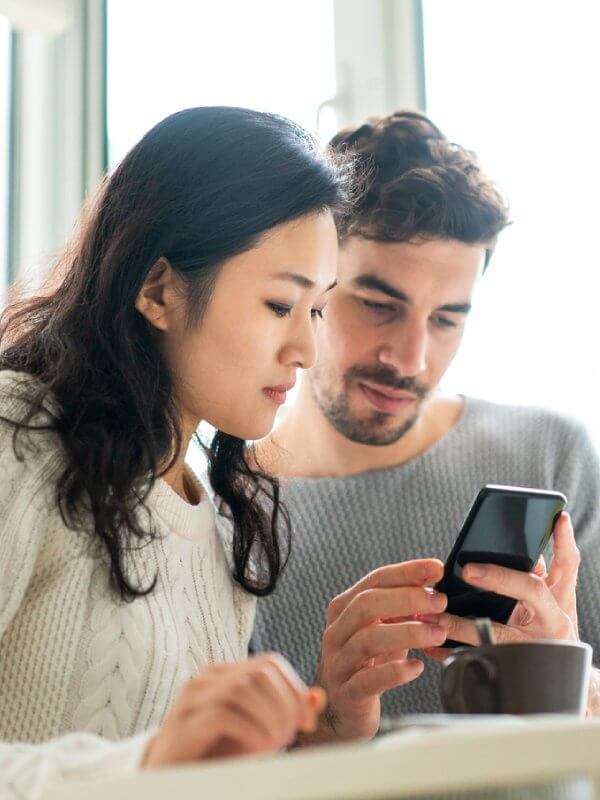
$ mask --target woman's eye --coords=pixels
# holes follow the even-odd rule
[[[365,307],[371,310],[382,314],[389,313],[393,311],[393,306],[389,304],[380,303],[363,298],[359,298],[359,302]]]
[[[267,302],[266,304],[275,314],[277,316],[281,318],[288,316],[291,312],[292,307],[290,306],[273,302]]]
[[[324,309],[322,308],[320,309],[311,309],[311,316],[314,318],[318,318],[323,319],[323,315]]]

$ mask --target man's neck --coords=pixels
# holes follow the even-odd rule
[[[271,473],[287,477],[342,477],[398,465],[418,457],[442,438],[454,427],[462,413],[463,400],[457,397],[449,398],[436,397],[426,403],[413,427],[395,443],[384,446],[365,445],[351,441],[338,432],[325,417],[315,402],[308,381],[304,380],[298,398],[281,423],[269,437],[258,444],[256,450],[260,464]]]

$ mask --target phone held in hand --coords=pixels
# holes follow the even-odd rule
[[[478,493],[469,511],[446,563],[442,580],[434,587],[448,596],[447,613],[470,618],[486,617],[504,624],[509,620],[517,601],[499,594],[474,587],[461,579],[462,568],[469,563],[489,563],[523,571],[531,571],[548,544],[555,524],[568,500],[560,492],[508,486],[486,485]],[[463,643],[446,640],[445,647],[465,646]]]

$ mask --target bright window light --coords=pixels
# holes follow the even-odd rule
[[[10,118],[9,114],[10,92],[10,43],[11,37],[8,19],[0,14],[0,306],[5,298],[5,293],[8,282],[8,215],[9,183],[9,132]]]
[[[446,389],[504,402],[544,405],[581,418],[600,444],[600,411],[598,407],[600,320],[597,297],[600,286],[600,258],[596,237],[598,232],[600,171],[598,80],[600,61],[598,38],[600,6],[586,0],[550,3],[545,0],[451,0],[423,0],[428,113],[450,138],[476,151],[486,171],[496,180],[510,201],[512,226],[503,234],[487,275],[482,279],[462,350],[447,378]]]
[[[187,107],[202,105],[235,105],[270,111],[287,116],[315,133],[319,104],[335,95],[335,84],[333,0],[304,0],[300,3],[289,0],[222,0],[211,3],[192,3],[187,0],[126,0],[108,0],[108,126],[110,163],[115,164],[147,130],[168,114]]]

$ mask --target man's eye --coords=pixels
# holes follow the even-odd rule
[[[433,318],[434,322],[438,327],[445,328],[456,328],[456,323],[450,319],[442,316],[437,316]]]
[[[390,304],[381,303],[365,299],[366,298],[359,298],[359,302],[365,307],[377,313],[385,314],[393,311],[393,306]]]
[[[276,316],[282,318],[289,315],[291,312],[292,307],[287,305],[282,304],[273,302],[267,302],[266,305],[274,312]]]
[[[318,318],[323,319],[323,316],[324,308],[320,308],[322,309],[311,309],[311,316],[314,318]]]

